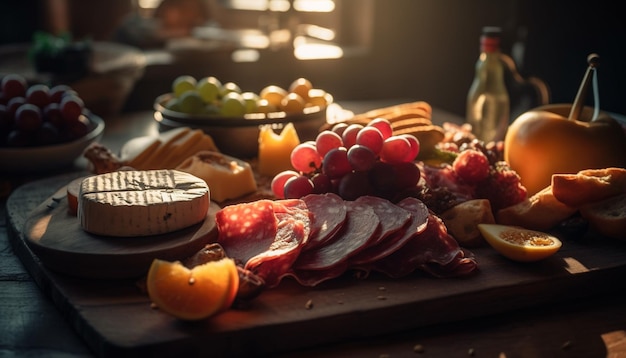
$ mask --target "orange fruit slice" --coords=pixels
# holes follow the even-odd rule
[[[525,229],[518,227],[494,224],[478,224],[478,228],[487,242],[497,251],[504,256],[514,261],[527,262],[542,260],[553,255],[561,248],[562,244],[558,238],[543,232]]]
[[[158,308],[182,320],[198,320],[208,318],[229,308],[235,299],[239,283],[239,275],[234,261],[228,257],[217,261],[212,261],[189,269],[177,261],[171,262],[157,259],[153,261],[148,273],[147,286],[149,297]]]

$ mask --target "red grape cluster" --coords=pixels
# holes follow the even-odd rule
[[[84,103],[77,93],[68,86],[64,85],[58,85],[51,88],[43,84],[34,84],[29,86],[25,78],[17,74],[6,74],[0,82],[0,146],[15,147],[21,147],[47,145],[69,141],[84,136],[88,131],[90,121],[83,115]]]
[[[415,187],[420,178],[420,171],[414,161],[420,151],[420,143],[414,135],[394,135],[389,120],[380,118],[370,121],[367,125],[339,123],[331,129],[320,132],[314,141],[303,142],[291,151],[291,163],[294,169],[277,174],[273,179],[271,185],[273,193],[279,198],[299,198],[312,193],[321,193],[334,192],[346,200],[352,200],[365,195],[374,195],[389,198],[410,187]]]

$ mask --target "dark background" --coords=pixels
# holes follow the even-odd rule
[[[370,0],[340,0],[351,4],[352,12],[342,14],[342,24],[360,24],[357,28],[367,28],[365,50],[338,60],[296,61],[288,50],[266,51],[257,63],[236,64],[230,61],[228,53],[218,51],[210,54],[178,56],[172,64],[149,67],[127,102],[126,110],[149,109],[155,96],[168,91],[170,83],[179,74],[190,74],[198,76],[214,75],[225,81],[234,81],[251,90],[257,90],[268,84],[286,84],[298,77],[307,77],[318,87],[328,90],[338,100],[404,98],[425,100],[438,107],[462,115],[465,111],[465,97],[473,75],[473,67],[478,54],[478,39],[483,25],[499,25],[504,29],[503,52],[513,55],[523,76],[537,76],[547,83],[551,91],[551,103],[573,102],[587,65],[585,60],[590,53],[598,53],[602,59],[598,71],[602,109],[626,114],[626,22],[618,6],[619,2],[604,0],[583,3],[534,0]],[[129,0],[91,1],[69,0],[72,31],[76,36],[90,36],[97,40],[114,40],[116,28],[121,25],[126,12],[132,10]],[[0,13],[0,42],[4,44],[30,41],[33,31],[47,27],[45,4],[43,0],[11,1],[10,10]],[[371,4],[371,10],[360,12],[363,4]],[[594,105],[590,93],[586,104]]]

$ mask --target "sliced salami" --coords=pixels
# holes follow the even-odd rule
[[[311,287],[317,286],[323,282],[336,278],[342,275],[348,270],[348,265],[347,261],[329,268],[324,270],[295,270],[291,271],[288,275],[292,277],[300,284],[304,286]]]
[[[380,226],[378,217],[370,206],[360,203],[352,201],[346,201],[347,214],[346,221],[343,226],[341,231],[336,234],[322,246],[318,248],[302,252],[300,256],[293,266],[297,270],[325,270],[346,262],[350,258],[366,247],[379,232]]]
[[[438,276],[442,276],[447,266],[450,276],[460,273],[466,274],[473,271],[477,266],[474,258],[467,257],[456,241],[448,234],[442,220],[433,214],[429,214],[428,223],[425,231],[415,236],[398,251],[372,264],[369,268],[386,274],[393,278],[405,276],[418,269],[425,271],[432,274],[436,272]]]
[[[412,197],[408,197],[397,203],[397,207],[409,213],[410,218],[404,227],[377,244],[368,246],[351,260],[351,264],[355,266],[363,265],[367,265],[379,260],[395,252],[407,243],[415,235],[422,233],[427,227],[429,213],[428,209],[424,203],[418,199]]]
[[[340,230],[346,219],[347,210],[343,199],[337,195],[332,193],[325,194],[312,194],[302,198],[312,215],[311,230],[308,242],[304,248],[305,251],[322,245],[326,242],[336,233]]]
[[[248,270],[265,280],[266,287],[273,287],[279,284],[280,280],[291,268],[294,262],[299,255],[310,231],[310,214],[303,200],[293,199],[277,201],[262,200],[257,202],[228,206],[219,211],[216,216],[219,231],[218,241],[223,247],[227,255],[243,265],[244,269]]]
[[[290,270],[293,264],[299,255],[306,236],[304,223],[289,214],[278,214],[279,221],[278,228],[274,242],[269,249],[255,256],[248,260],[244,267],[263,279],[267,288],[271,288],[277,286],[281,280]]]
[[[277,231],[277,220],[274,211],[274,202],[270,200],[260,200],[254,202],[231,205],[223,208],[216,213],[216,223],[218,231],[218,242],[224,249],[226,255],[242,265],[246,263],[249,259],[270,248],[274,241]]]
[[[371,242],[370,246],[378,244],[384,241],[389,236],[397,232],[404,227],[406,223],[410,220],[411,216],[410,212],[394,204],[388,200],[380,197],[372,196],[362,196],[354,201],[370,206],[378,217],[380,222],[380,234],[376,239]]]

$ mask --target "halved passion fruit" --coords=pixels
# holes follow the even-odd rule
[[[559,239],[549,234],[543,232],[525,229],[518,227],[494,224],[479,224],[478,227],[486,241],[497,251],[504,256],[512,260],[523,262],[530,262],[544,259],[553,255],[561,248],[562,244]]]
[[[150,299],[161,310],[183,320],[198,320],[210,317],[227,309],[231,306],[235,298],[239,283],[239,275],[234,261],[229,258],[224,258],[217,261],[208,262],[189,269],[180,262],[171,262],[155,259],[150,268],[147,279],[147,288]]]

